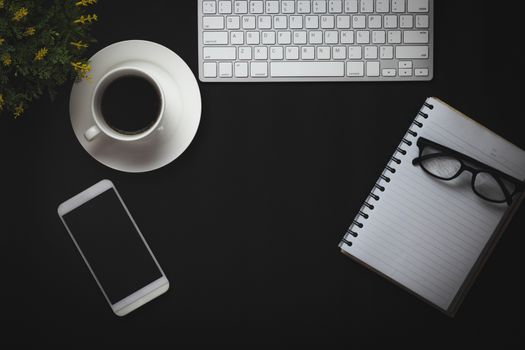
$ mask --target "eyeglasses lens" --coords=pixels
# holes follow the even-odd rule
[[[439,155],[443,152],[430,146],[428,146],[423,149],[422,156],[437,155],[421,162],[421,166],[427,171],[433,175],[437,177],[442,179],[447,180],[451,179],[457,175],[461,168],[461,163],[458,159],[445,155]]]

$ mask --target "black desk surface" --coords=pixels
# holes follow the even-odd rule
[[[525,206],[518,212],[453,320],[396,286],[340,254],[338,242],[425,98],[436,95],[524,149],[523,122],[517,114],[519,100],[493,74],[508,76],[518,68],[508,45],[495,46],[496,32],[491,35],[490,15],[473,1],[456,1],[450,10],[436,0],[435,57],[435,80],[427,83],[340,83],[200,84],[203,106],[201,125],[193,143],[179,159],[158,171],[141,174],[121,173],[100,165],[83,150],[72,132],[68,110],[69,85],[63,88],[54,103],[42,98],[20,120],[0,117],[3,225],[0,236],[3,277],[0,294],[3,304],[0,343],[141,344],[319,344],[348,345],[396,341],[402,343],[445,344],[523,341],[522,323],[524,286],[520,285],[525,226]],[[173,285],[168,293],[122,319],[113,315],[58,218],[56,208],[59,203],[105,177],[114,181]],[[197,75],[196,7],[193,1],[164,2],[102,1],[96,8],[101,20],[94,31],[99,41],[93,52],[119,40],[142,39],[155,41],[177,52]]]

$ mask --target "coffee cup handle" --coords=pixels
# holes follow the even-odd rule
[[[100,128],[96,125],[90,127],[84,134],[85,139],[89,142],[90,142],[98,136],[101,132]]]

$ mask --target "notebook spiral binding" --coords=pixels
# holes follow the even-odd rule
[[[350,237],[357,238],[359,234],[357,229],[363,228],[365,224],[360,219],[368,220],[371,214],[366,214],[366,209],[372,212],[375,208],[371,201],[377,202],[381,200],[380,195],[375,191],[384,192],[386,191],[386,185],[380,183],[384,182],[389,183],[391,180],[391,176],[396,173],[396,165],[402,164],[402,159],[408,153],[403,147],[407,146],[409,147],[413,145],[418,135],[416,130],[422,128],[424,124],[424,120],[428,119],[429,114],[424,112],[424,107],[431,110],[435,107],[427,102],[425,102],[422,108],[418,113],[412,124],[394,153],[371,192],[367,197],[361,208],[341,241],[340,246],[344,245],[351,246],[353,244]],[[414,126],[418,129],[413,128]]]

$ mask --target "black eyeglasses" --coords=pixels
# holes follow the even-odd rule
[[[518,193],[524,191],[525,183],[511,176],[478,161],[461,153],[439,144],[419,136],[417,143],[420,151],[420,155],[412,161],[413,165],[420,165],[425,172],[439,179],[449,181],[456,178],[465,171],[472,173],[472,190],[480,197],[488,201],[495,203],[506,203],[511,206],[513,197]]]

